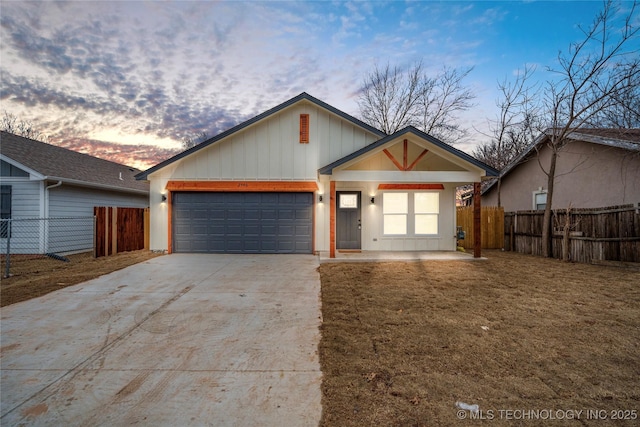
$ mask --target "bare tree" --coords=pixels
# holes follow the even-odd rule
[[[185,150],[193,147],[208,139],[208,136],[206,132],[202,131],[191,136],[187,136],[182,139],[182,145]]]
[[[594,123],[595,127],[618,129],[625,129],[640,128],[640,73],[631,69],[627,69],[622,74],[628,76],[628,80],[621,86],[621,90],[612,95],[612,105],[598,113],[595,118]],[[623,67],[638,67],[637,63],[627,63]]]
[[[36,128],[34,124],[30,121],[23,120],[19,120],[14,114],[4,111],[4,115],[0,120],[0,129],[7,132],[27,138],[44,142],[48,142],[48,137]]]
[[[458,123],[456,114],[472,108],[475,96],[469,88],[463,85],[463,81],[471,72],[472,68],[463,69],[445,68],[435,77],[431,78],[424,76],[422,84],[422,91],[420,99],[420,112],[422,116],[421,130],[444,141],[452,143],[466,136],[467,130]]]
[[[492,140],[481,145],[474,150],[474,156],[498,170],[502,170],[527,148],[534,140],[536,136],[542,129],[540,121],[540,106],[537,100],[539,87],[535,85],[527,85],[535,70],[533,66],[527,66],[517,75],[515,80],[511,82],[506,78],[497,84],[500,96],[496,101],[496,105],[500,110],[495,120],[490,121],[489,126],[492,133],[488,135]],[[498,176],[497,188],[498,196],[498,206],[501,206],[500,192],[501,180]]]
[[[551,234],[552,206],[558,154],[571,141],[567,138],[578,129],[588,126],[598,114],[614,106],[621,93],[629,89],[629,80],[633,81],[640,71],[638,52],[638,29],[635,15],[636,2],[625,15],[622,27],[617,30],[613,23],[617,9],[611,1],[606,1],[601,12],[596,16],[591,26],[583,30],[584,37],[582,41],[572,44],[567,54],[559,54],[557,68],[548,70],[558,75],[559,79],[547,81],[544,99],[544,107],[550,120],[550,128],[547,140],[547,145],[551,152],[549,163],[544,166],[538,156],[541,168],[547,176],[547,201],[543,218],[542,249],[544,256],[551,257]]]
[[[435,76],[430,76],[425,69],[422,62],[418,62],[405,69],[387,64],[383,67],[375,65],[373,71],[365,76],[358,103],[362,120],[378,128],[387,134],[391,134],[407,126],[412,125],[446,142],[452,143],[465,135],[465,130],[456,120],[456,114],[472,107],[472,101],[475,97],[469,88],[463,85],[464,78],[468,76],[472,68],[462,70],[445,68]]]

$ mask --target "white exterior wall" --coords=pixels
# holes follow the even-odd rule
[[[168,250],[168,208],[166,203],[161,203],[161,197],[165,190],[168,180],[193,180],[198,181],[219,180],[292,181],[305,181],[318,182],[320,189],[318,193],[328,194],[328,187],[325,192],[318,180],[318,169],[376,141],[379,137],[309,102],[300,102],[249,127],[194,153],[150,175],[150,219],[151,225],[150,250]],[[310,136],[308,145],[299,143],[299,114],[309,114]],[[326,232],[322,229],[319,215],[324,214],[320,206],[316,208],[316,250],[324,245],[320,237]]]
[[[382,193],[387,190],[378,190],[379,182],[336,182],[336,191],[361,191],[361,218],[362,222],[361,241],[363,251],[429,251],[440,250],[444,251],[455,250],[455,184],[444,184],[444,190],[416,190],[420,191],[437,191],[439,195],[439,207],[438,236],[420,237],[388,237],[383,235]],[[323,202],[316,205],[316,251],[330,251],[329,237],[330,203],[329,184],[327,181],[324,186]],[[375,204],[370,203],[371,196],[375,198]],[[397,190],[411,193],[415,190]]]

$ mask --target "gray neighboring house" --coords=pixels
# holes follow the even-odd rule
[[[570,205],[575,208],[595,208],[640,203],[640,129],[581,129],[573,132],[570,136],[571,141],[559,153],[554,187],[553,204],[554,209],[566,208]],[[501,204],[506,212],[544,209],[547,195],[547,177],[539,164],[548,167],[551,152],[547,145],[548,131],[537,138],[531,147],[501,172]],[[482,199],[482,206],[497,206],[498,194],[497,180],[483,190]]]
[[[141,171],[137,169],[63,148],[11,134],[3,131],[0,136],[0,161],[1,219],[93,217],[93,206],[111,206],[144,208],[149,206],[149,183],[135,180],[134,176]],[[46,230],[45,221],[40,221],[39,234],[33,237],[33,230],[29,231],[31,244],[24,239],[20,244],[19,236],[12,232],[11,237],[12,253],[43,253],[47,251],[53,251],[50,233]],[[92,223],[91,228],[83,232],[74,229],[74,238],[93,242]],[[0,252],[5,254],[7,233],[6,224],[0,232]]]

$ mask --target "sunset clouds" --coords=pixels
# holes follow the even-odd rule
[[[1,109],[36,124],[53,143],[142,168],[148,167],[179,151],[181,140],[204,130],[211,137],[304,91],[357,117],[356,99],[362,76],[376,61],[404,65],[422,57],[431,70],[449,67],[475,67],[468,82],[478,94],[478,107],[465,119],[479,126],[494,114],[495,82],[526,63],[549,61],[574,38],[576,20],[590,21],[599,3],[544,4],[417,2],[188,2],[3,2],[0,20],[1,54],[0,97]],[[529,31],[540,26],[532,21],[545,13],[545,7],[558,9],[548,21],[566,26],[543,42]],[[576,8],[576,14],[562,13]]]

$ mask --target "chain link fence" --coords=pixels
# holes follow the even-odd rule
[[[7,278],[12,275],[25,274],[46,271],[58,267],[60,263],[70,261],[69,255],[82,254],[92,258],[94,253],[95,219],[92,215],[88,217],[42,218],[28,218],[6,219],[0,220],[0,255],[2,267],[2,277]]]

